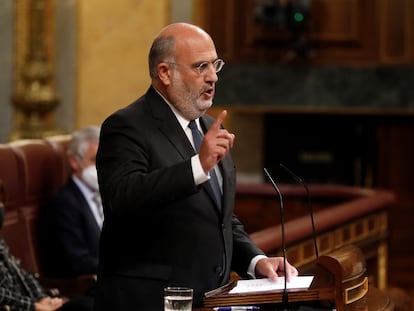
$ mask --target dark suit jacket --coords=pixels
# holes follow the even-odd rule
[[[100,270],[98,277],[98,295],[96,299],[97,310],[163,310],[163,288],[167,286],[183,286],[194,288],[194,306],[200,306],[205,292],[223,285],[228,281],[232,268],[244,276],[251,259],[262,252],[252,243],[238,220],[233,214],[235,187],[235,167],[229,155],[219,164],[223,178],[223,195],[222,212],[218,209],[207,183],[195,187],[190,158],[196,153],[171,109],[151,86],[146,94],[130,105],[114,113],[103,123],[97,157],[98,176],[104,207],[105,221],[101,237]],[[208,130],[214,120],[208,116],[203,116],[200,123]]]
[[[98,270],[99,248],[100,229],[84,196],[74,181],[70,178],[41,212],[40,216],[41,226],[41,241],[42,253],[46,263],[45,267],[47,275],[55,277],[68,277],[77,276],[83,274],[96,274]]]

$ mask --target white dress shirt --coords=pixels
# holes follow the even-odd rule
[[[103,220],[103,215],[102,204],[98,205],[96,202],[95,195],[96,197],[97,193],[93,191],[87,186],[81,180],[75,176],[72,176],[73,181],[74,181],[84,196],[95,219],[100,228],[102,228]]]

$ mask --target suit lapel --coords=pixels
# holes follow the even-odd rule
[[[174,114],[168,105],[160,95],[151,87],[147,93],[148,99],[154,120],[160,130],[176,149],[184,160],[196,154],[192,146],[178,121]]]
[[[95,225],[93,229],[95,235],[99,236],[101,231],[99,226],[97,222],[85,197],[71,177],[68,184],[75,197],[76,197],[79,204],[80,209],[80,213],[84,214],[86,219],[90,219],[88,220]],[[91,226],[89,228],[92,230]]]
[[[188,159],[196,154],[191,144],[174,114],[161,96],[151,86],[146,95],[150,104],[150,108],[154,119],[159,129],[177,150],[183,159]],[[232,163],[228,154],[218,165],[223,179],[223,187],[228,187],[227,177],[228,165]],[[199,119],[204,133],[208,130],[213,123],[213,119],[203,116]],[[203,187],[216,207],[216,210],[220,212],[211,187],[210,183],[206,183]],[[222,203],[222,208],[224,209],[226,205]]]

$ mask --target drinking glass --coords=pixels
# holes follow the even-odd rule
[[[164,289],[164,311],[191,311],[192,309],[193,289],[184,287],[168,287]]]

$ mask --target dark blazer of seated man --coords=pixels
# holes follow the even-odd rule
[[[7,242],[0,237],[0,306],[7,306],[10,310],[27,311],[52,311],[56,310],[63,311],[92,311],[93,307],[93,298],[90,296],[82,296],[72,300],[49,296],[44,288],[32,274],[21,267],[20,261],[11,254]],[[4,197],[0,194],[0,229],[2,228],[4,216]],[[0,192],[2,191],[2,185],[0,182]]]
[[[41,213],[40,219],[41,227],[41,243],[43,258],[46,263],[46,274],[53,277],[74,277],[85,274],[96,274],[98,267],[98,257],[99,241],[103,217],[100,200],[98,188],[95,161],[100,131],[98,127],[91,126],[74,132],[68,146],[67,154],[72,173],[70,177]]]

